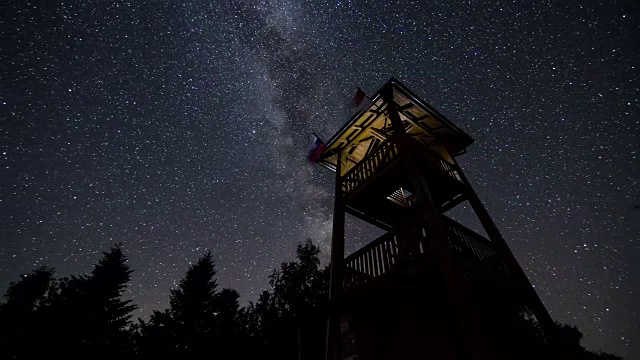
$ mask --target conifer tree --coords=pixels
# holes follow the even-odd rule
[[[165,354],[170,353],[175,356],[194,356],[212,352],[215,346],[217,305],[218,297],[215,267],[211,252],[207,252],[204,256],[198,259],[196,263],[190,266],[185,275],[180,281],[177,289],[172,289],[170,293],[170,308],[163,312],[155,311],[148,323],[141,321],[140,325],[143,338],[141,348],[144,356],[152,357],[160,350]]]
[[[130,279],[132,271],[127,263],[127,259],[118,243],[109,252],[105,252],[99,262],[94,268],[88,280],[88,291],[93,301],[91,312],[93,313],[96,324],[102,328],[99,340],[108,351],[119,352],[126,351],[129,345],[129,335],[126,329],[130,323],[131,313],[136,309],[131,300],[123,300],[122,296]]]
[[[128,300],[123,300],[122,296],[130,279],[131,270],[128,265],[126,256],[122,252],[120,245],[115,245],[98,261],[90,275],[74,276],[61,279],[59,292],[52,297],[51,305],[46,312],[43,325],[51,335],[47,351],[60,357],[89,357],[96,358],[117,356],[130,352],[131,341],[128,329],[131,313],[137,307]]]

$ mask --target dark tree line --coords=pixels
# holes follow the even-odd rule
[[[131,312],[137,307],[121,297],[132,272],[126,262],[126,257],[119,246],[114,246],[109,252],[105,253],[89,275],[66,277],[58,280],[54,279],[54,270],[47,267],[36,268],[31,274],[23,275],[21,280],[11,283],[5,295],[6,302],[0,306],[0,344],[2,357],[19,359],[38,358],[81,358],[111,357],[115,354],[125,353],[131,349],[133,344],[129,329]]]
[[[318,247],[309,240],[297,246],[297,260],[283,263],[269,278],[270,289],[262,292],[256,302],[242,308],[239,303],[239,293],[233,289],[219,289],[212,255],[209,251],[189,268],[176,289],[171,290],[169,308],[163,311],[154,311],[148,321],[130,319],[136,306],[122,296],[132,272],[119,244],[104,253],[90,274],[56,279],[53,268],[40,267],[10,284],[0,308],[0,358],[13,359],[139,359],[178,358],[201,359],[207,358],[226,359],[324,359],[329,277],[328,268],[320,266]],[[523,314],[514,314],[513,327],[524,359],[544,359],[548,354],[542,334],[534,321]],[[589,352],[580,345],[582,335],[575,326],[557,325],[563,340],[559,357],[567,359],[620,359],[610,354]]]

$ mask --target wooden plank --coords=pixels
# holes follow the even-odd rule
[[[381,246],[379,245],[373,248],[373,260],[375,264],[374,269],[375,267],[376,276],[378,276],[382,275],[382,270],[380,267],[380,257],[378,253],[378,248]]]
[[[363,254],[363,259],[365,263],[365,274],[367,275],[371,275],[371,266],[369,258],[369,251],[368,251]]]
[[[381,275],[385,273],[384,263],[382,259],[382,243],[375,248],[376,252],[376,261],[378,268],[378,275]]]
[[[389,271],[391,267],[392,262],[390,250],[390,246],[389,242],[386,242],[382,245],[384,245],[383,251],[383,255],[386,269],[386,271]]]

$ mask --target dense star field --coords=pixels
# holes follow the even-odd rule
[[[586,347],[640,358],[640,203],[638,151],[640,146],[639,5],[630,1],[585,1],[570,5],[557,2],[397,2],[393,5],[370,1],[74,1],[21,1],[0,4],[2,43],[0,70],[1,167],[0,292],[21,273],[43,264],[54,266],[59,276],[86,273],[112,243],[122,242],[134,273],[129,289],[142,317],[167,306],[169,291],[191,263],[210,248],[215,255],[220,285],[236,288],[247,302],[268,285],[268,275],[280,262],[292,259],[297,243],[310,237],[329,253],[334,174],[305,160],[311,131],[327,140],[351,115],[350,100],[357,86],[372,94],[393,75],[477,140],[459,161],[555,320],[577,325],[585,334]],[[376,237],[379,231],[351,220],[347,232],[348,253]],[[452,215],[477,230],[469,210],[459,209]]]

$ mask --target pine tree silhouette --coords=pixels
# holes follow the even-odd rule
[[[215,317],[216,304],[217,282],[214,278],[216,271],[210,250],[193,265],[189,268],[177,289],[171,290],[169,313],[179,329],[179,338],[178,348],[182,349],[188,353],[202,353],[210,350],[209,341],[213,335],[213,328]]]
[[[130,279],[131,270],[126,263],[127,259],[119,245],[115,245],[98,261],[90,275],[74,276],[60,280],[60,292],[52,298],[51,305],[46,312],[43,327],[47,328],[50,335],[47,351],[58,357],[83,358],[110,358],[114,356],[121,357],[130,352],[131,338],[127,328],[130,323],[131,312],[137,307],[128,300],[122,300],[122,294]]]
[[[184,277],[180,282],[177,289],[171,290],[169,309],[163,312],[154,312],[148,323],[141,320],[140,324],[143,340],[141,344],[141,351],[144,357],[153,357],[161,351],[165,356],[168,352],[175,356],[187,356],[194,357],[213,352],[216,342],[217,282],[214,277],[216,273],[215,267],[211,252],[209,251],[188,269]]]
[[[88,290],[92,299],[91,310],[96,325],[100,327],[100,332],[98,336],[98,340],[105,351],[119,353],[127,352],[130,345],[130,338],[127,329],[132,315],[132,311],[136,309],[131,300],[123,300],[122,295],[129,281],[132,272],[119,244],[111,248],[109,252],[103,253],[103,257],[95,267],[87,282]]]
[[[295,261],[283,263],[268,279],[272,289],[263,291],[255,304],[240,309],[238,291],[231,289],[217,290],[216,272],[212,256],[209,251],[187,270],[177,289],[171,290],[169,310],[154,312],[149,321],[130,324],[131,313],[135,308],[131,301],[121,299],[132,272],[119,244],[104,254],[89,275],[72,276],[55,281],[53,268],[41,267],[11,283],[0,306],[0,358],[17,359],[125,359],[129,358],[250,359],[256,358],[277,359],[324,359],[329,275],[328,267],[322,268],[319,259],[319,249],[309,241],[297,246],[297,257]],[[567,359],[592,360],[621,360],[617,355],[587,351],[580,343],[583,334],[575,327],[557,323],[555,343],[548,342],[536,321],[529,315],[526,307],[509,305],[512,301],[500,302],[488,297],[486,305],[499,317],[502,337],[513,350],[513,358],[534,360]]]
[[[228,288],[224,288],[217,294],[216,298],[215,309],[217,314],[216,317],[216,325],[220,333],[236,333],[240,331],[239,324],[239,312],[240,308],[239,303],[239,294],[236,290]]]
[[[224,288],[216,295],[216,321],[215,319],[216,337],[215,352],[219,357],[226,358],[237,358],[240,354],[244,354],[244,346],[248,345],[248,334],[243,331],[241,316],[242,312],[239,305],[239,294],[235,289]]]

